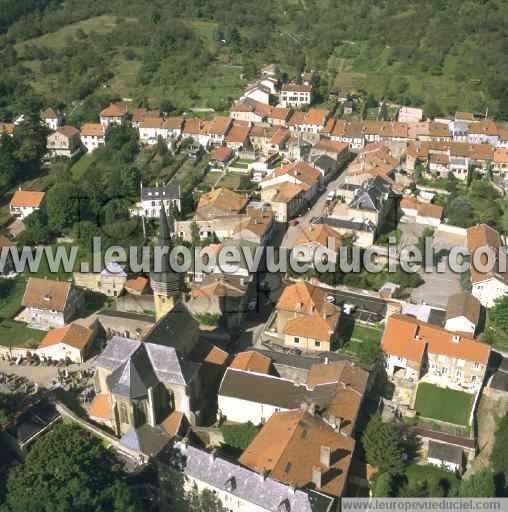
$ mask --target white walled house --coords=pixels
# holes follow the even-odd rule
[[[342,425],[333,426],[349,433],[354,431],[369,373],[360,368],[351,366],[350,363],[341,361],[313,365],[309,372],[307,382],[298,382],[264,373],[255,368],[249,371],[232,367],[227,369],[221,382],[218,397],[218,418],[237,423],[251,422],[255,425],[265,424],[275,413],[301,409],[302,403],[318,404],[322,418],[342,417]],[[343,403],[348,403],[348,408],[342,407]]]
[[[81,129],[81,141],[84,146],[87,150],[90,153],[99,147],[105,145],[106,133],[106,127],[100,123],[85,123]]]
[[[62,115],[56,112],[53,108],[50,107],[40,113],[40,117],[42,121],[50,130],[55,131],[61,126],[63,119]]]
[[[508,293],[508,273],[499,264],[500,258],[507,258],[503,254],[501,237],[495,229],[485,224],[480,224],[467,229],[467,247],[470,251],[472,263],[470,267],[470,271],[472,288],[472,295],[478,299],[483,306],[489,308],[493,306],[498,298],[502,297]],[[483,272],[475,267],[473,257],[476,250],[483,247],[488,247],[496,257],[495,264],[491,271],[487,272]],[[482,258],[484,264],[488,261]]]
[[[10,203],[10,215],[24,219],[35,211],[40,209],[43,205],[46,192],[28,191],[19,190],[14,193]]]
[[[387,374],[390,379],[399,378],[417,383],[422,378],[440,387],[447,387],[471,393],[476,393],[482,388],[490,356],[490,346],[475,340],[471,337],[462,333],[457,334],[436,326],[418,320],[408,315],[393,315],[388,319],[382,339],[382,348],[385,355],[385,365]]]
[[[280,105],[283,107],[294,107],[299,108],[303,106],[310,105],[312,98],[312,86],[308,85],[292,83],[287,83],[282,86],[280,94]]]
[[[131,216],[137,216],[156,219],[160,218],[160,211],[163,203],[167,211],[174,210],[181,211],[182,206],[181,201],[182,201],[180,185],[166,186],[145,187],[141,184],[140,202],[136,203],[135,207],[130,210]]]
[[[100,123],[106,127],[110,126],[115,125],[119,126],[125,124],[127,120],[128,112],[127,105],[122,102],[115,102],[117,103],[112,103],[107,107],[101,111],[100,116]]]
[[[241,100],[250,99],[264,104],[269,105],[270,101],[270,89],[264,86],[258,84],[246,90],[242,97],[240,98]]]
[[[157,118],[153,117],[150,117],[141,122],[139,126],[139,139],[141,143],[151,145],[155,145],[158,141],[159,137],[167,141],[169,133],[167,129],[164,125],[164,121],[161,117]]]
[[[82,297],[78,290],[73,287],[72,283],[67,282],[36,278],[29,278],[21,303],[24,309],[15,319],[27,323],[31,328],[41,330],[47,330],[61,327],[70,322],[80,308],[82,303]]]
[[[47,145],[48,155],[51,157],[58,157],[60,156],[68,158],[72,158],[80,152],[82,147],[79,130],[71,126],[66,125],[58,128],[58,129],[47,137]]]
[[[72,323],[64,327],[50,330],[40,343],[37,349],[37,353],[39,357],[46,358],[53,360],[69,360],[77,364],[82,363],[86,360],[88,352],[95,336],[95,331],[75,323]]]
[[[479,301],[473,296],[467,293],[459,293],[449,297],[447,308],[445,328],[449,331],[467,333],[474,337],[478,325],[480,321],[481,305]]]

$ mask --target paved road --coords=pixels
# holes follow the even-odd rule
[[[338,177],[327,185],[327,187],[319,197],[312,207],[303,214],[295,219],[299,223],[295,226],[289,225],[285,235],[281,243],[281,247],[291,248],[296,245],[296,241],[301,232],[306,226],[312,218],[322,216],[325,211],[326,203],[326,199],[329,191],[334,190],[345,182],[345,169],[343,169]]]

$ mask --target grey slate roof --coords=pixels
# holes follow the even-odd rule
[[[174,347],[172,347],[137,341],[116,336],[111,339],[103,352],[97,359],[96,364],[97,368],[105,368],[114,370],[107,380],[108,386],[112,392],[133,398],[144,396],[148,388],[159,382],[167,384],[185,385],[200,366],[194,363],[184,363],[178,355]]]
[[[214,457],[207,452],[180,442],[175,445],[183,457],[183,471],[188,477],[204,482],[210,486],[227,492],[241,499],[256,505],[262,509],[275,512],[328,512],[332,510],[334,499],[328,496],[314,491],[294,490],[288,485],[269,478],[264,478],[251,470],[238,465],[219,457]]]
[[[199,331],[199,325],[185,305],[181,303],[177,303],[173,309],[154,325],[144,339],[145,343],[154,343],[159,345],[170,346],[182,353],[188,353],[193,347],[189,343],[194,339],[196,339]]]
[[[147,396],[149,388],[153,387],[158,383],[158,379],[155,373],[145,347],[141,345],[129,358],[110,375],[106,379],[110,391],[115,394],[131,398],[138,398]]]
[[[365,210],[380,211],[387,195],[391,192],[391,187],[387,182],[378,176],[375,179],[369,180],[365,186],[358,190],[349,205],[352,208],[362,209]]]
[[[447,462],[458,464],[463,464],[463,449],[457,446],[452,445],[433,441],[429,441],[428,458],[432,458]]]
[[[320,217],[312,219],[312,223],[319,224],[326,224],[333,227],[338,228],[348,229],[356,231],[360,231],[371,232],[375,231],[376,227],[372,222],[367,220],[363,221],[348,220],[344,220],[330,217]]]
[[[320,155],[314,160],[313,165],[323,171],[325,175],[331,174],[335,172],[337,168],[337,161],[325,154],[324,155]]]
[[[312,402],[319,406],[326,406],[336,395],[337,383],[332,383],[315,386],[311,391],[304,385],[298,385],[291,381],[267,375],[248,372],[228,368],[221,383],[219,395],[259,403],[267,404],[286,409],[298,409],[303,402]]]
[[[141,192],[141,201],[160,200],[164,200],[181,199],[181,192],[180,185],[178,184],[170,186],[162,187],[142,187]]]
[[[163,429],[157,426],[153,427],[147,424],[146,424],[136,429],[132,426],[120,440],[120,443],[130,449],[149,456],[153,456],[159,453],[169,442],[171,438]]]
[[[140,342],[138,341],[123,337],[118,336],[114,336],[108,343],[105,349],[98,357],[96,361],[96,366],[102,368],[114,370],[120,366],[139,348]]]

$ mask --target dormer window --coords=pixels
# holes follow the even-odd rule
[[[234,491],[235,490],[237,486],[236,484],[236,480],[234,476],[229,476],[225,484],[225,488],[230,492]]]
[[[290,504],[288,499],[284,499],[279,505],[278,508],[278,512],[291,512],[291,509]]]

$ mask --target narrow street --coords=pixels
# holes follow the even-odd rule
[[[299,223],[294,225],[289,224],[285,235],[281,243],[281,247],[290,248],[294,247],[297,239],[301,232],[309,223],[312,218],[322,216],[325,209],[327,196],[330,191],[337,188],[345,182],[345,168],[340,171],[339,176],[330,182],[325,189],[320,195],[312,207],[300,216],[295,218],[292,222],[296,221]]]

